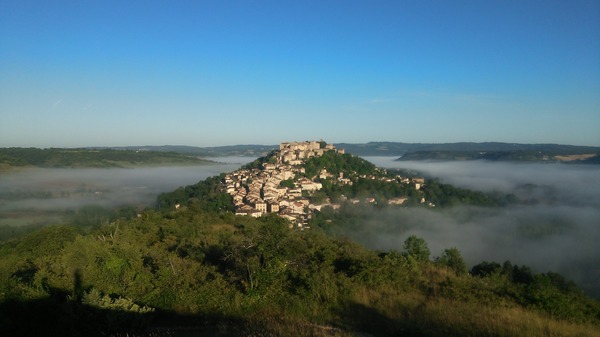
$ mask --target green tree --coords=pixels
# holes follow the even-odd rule
[[[463,275],[467,273],[467,266],[460,252],[457,248],[450,248],[444,250],[443,254],[435,259],[436,263],[447,267],[452,270],[458,275]]]
[[[473,267],[470,271],[471,275],[475,276],[484,277],[499,273],[501,272],[502,268],[502,267],[499,263],[495,262],[490,262],[484,261],[474,266]]]
[[[293,188],[295,187],[294,180],[290,178],[290,179],[283,180],[280,182],[280,186],[282,187]]]
[[[423,262],[428,261],[430,256],[430,251],[425,240],[421,238],[414,235],[410,235],[404,242],[404,255],[411,256],[417,260]]]

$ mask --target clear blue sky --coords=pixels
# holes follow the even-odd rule
[[[529,143],[555,143],[600,146],[600,1],[563,0],[381,1],[51,1],[4,0],[0,2],[0,146],[62,147],[179,144],[202,146],[241,144],[274,144],[288,140],[323,139],[327,141],[359,143],[373,141],[429,142],[490,141]]]

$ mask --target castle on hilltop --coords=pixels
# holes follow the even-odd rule
[[[277,161],[280,163],[292,165],[297,165],[301,164],[303,160],[315,156],[319,156],[328,151],[336,151],[334,144],[327,144],[322,141],[305,141],[303,142],[287,142],[281,143],[277,157]],[[344,150],[337,150],[337,153],[344,154]]]

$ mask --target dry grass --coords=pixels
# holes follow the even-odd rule
[[[537,312],[524,309],[517,306],[495,306],[485,305],[470,301],[465,301],[429,296],[417,291],[402,292],[394,288],[376,289],[363,288],[353,291],[352,303],[348,304],[349,308],[338,317],[346,322],[345,330],[362,331],[375,336],[396,336],[400,335],[417,336],[484,336],[505,337],[511,336],[596,337],[600,336],[600,326],[591,324],[581,324],[558,320]],[[351,316],[344,319],[343,314]]]
[[[419,310],[420,314],[417,319],[424,326],[431,326],[435,328],[442,329],[450,335],[461,336],[570,336],[599,336],[599,326],[580,324],[575,324],[546,317],[534,312],[524,310],[520,308],[494,308],[468,303],[444,300],[437,300],[425,304]]]

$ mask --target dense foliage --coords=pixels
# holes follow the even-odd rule
[[[402,184],[396,182],[392,183],[378,179],[387,177],[395,179],[394,175],[389,174],[384,170],[378,168],[373,164],[361,158],[348,154],[340,154],[333,152],[326,152],[323,156],[317,157],[313,157],[307,160],[304,166],[306,176],[314,179],[322,184],[322,189],[310,197],[315,202],[328,198],[334,202],[342,202],[348,198],[357,198],[361,199],[370,198],[375,198],[381,206],[389,199],[399,197],[404,197],[409,200],[406,204],[415,204],[421,195],[412,185]],[[335,181],[341,175],[352,180],[352,184],[341,184]],[[331,178],[320,179],[316,176],[324,169],[328,173],[334,176]]]
[[[424,195],[427,200],[440,207],[447,207],[456,206],[460,204],[465,205],[490,206],[501,206],[512,203],[516,203],[517,199],[514,195],[508,194],[488,194],[481,192],[455,187],[454,185],[440,183],[437,179],[432,179],[427,181],[427,183],[423,189]]]
[[[232,202],[232,198],[227,194],[223,192],[221,184],[224,174],[218,176],[210,177],[193,185],[182,187],[170,192],[160,194],[157,199],[157,205],[158,209],[168,211],[173,209],[178,205],[188,205],[196,209],[201,209],[207,211],[223,212],[233,211],[234,206]]]
[[[263,168],[263,164],[268,163],[274,163],[275,159],[274,154],[275,154],[275,150],[274,150],[270,152],[265,156],[260,157],[253,161],[243,166],[242,169],[249,169],[247,170],[257,169],[262,170]]]
[[[100,227],[87,234],[69,226],[51,226],[32,233],[21,239],[5,242],[0,247],[0,332],[4,335],[47,335],[54,331],[51,327],[39,332],[31,321],[44,322],[46,315],[75,330],[69,331],[56,327],[61,335],[94,334],[152,333],[159,336],[155,326],[190,326],[201,329],[227,325],[234,329],[252,329],[253,333],[267,330],[270,335],[325,335],[318,327],[331,327],[343,335],[356,331],[382,336],[406,333],[415,336],[445,335],[462,336],[466,330],[478,335],[526,335],[531,326],[521,320],[495,317],[508,311],[518,311],[530,318],[535,317],[544,330],[560,319],[580,334],[592,336],[600,321],[600,304],[584,296],[573,284],[556,274],[533,274],[528,268],[487,263],[474,267],[469,275],[464,272],[464,262],[457,249],[448,249],[432,263],[426,241],[417,237],[407,238],[403,251],[378,252],[369,250],[351,241],[334,238],[315,228],[308,231],[289,230],[286,220],[273,216],[256,219],[219,212],[206,211],[191,205],[169,212],[146,211],[140,218],[121,220]],[[474,319],[458,318],[447,312],[440,315],[439,310],[448,305],[465,316],[479,311],[478,318],[491,321],[482,326]],[[42,317],[18,316],[32,310]],[[310,325],[319,331],[302,328]],[[566,331],[556,335],[570,335]]]
[[[328,172],[337,176],[341,173],[355,175],[376,174],[377,172],[375,165],[359,157],[348,154],[339,154],[333,151],[329,151],[320,156],[311,157],[307,160],[304,165],[307,177],[311,178],[317,175],[321,169],[326,168]]]

